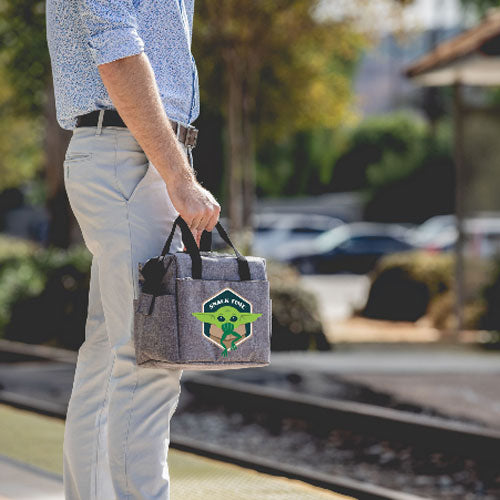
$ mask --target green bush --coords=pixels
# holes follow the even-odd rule
[[[478,321],[478,328],[485,330],[496,331],[500,331],[500,310],[499,306],[500,300],[500,260],[498,257],[493,266],[489,281],[482,288],[479,294],[480,299],[483,304],[483,312]]]
[[[324,334],[316,298],[314,294],[302,288],[300,284],[300,275],[294,268],[269,259],[267,263],[267,271],[271,286],[270,293],[272,301],[272,350],[276,351],[285,350],[330,350],[331,348]]]
[[[393,179],[406,176],[414,167],[414,162],[402,161],[417,155],[423,139],[426,135],[425,121],[413,114],[398,112],[389,115],[370,117],[361,122],[358,126],[347,133],[347,137],[344,142],[343,151],[334,166],[329,187],[336,191],[347,191],[364,189],[382,185]],[[395,158],[399,160],[397,166],[392,163],[384,160]]]
[[[453,330],[456,328],[455,299],[455,295],[451,289],[436,297],[429,306],[428,315],[432,325],[439,330]],[[472,300],[467,301],[463,310],[463,328],[470,330],[477,329],[485,315],[487,308],[486,301],[480,296]]]
[[[323,192],[361,191],[365,200],[363,218],[367,220],[391,222],[414,222],[419,223],[434,215],[453,212],[454,208],[454,193],[453,189],[455,172],[451,151],[452,128],[450,120],[442,120],[431,130],[424,120],[413,113],[405,112],[396,112],[389,115],[370,117],[351,130],[342,130],[343,140],[337,139],[338,158],[333,160],[333,170]]]
[[[366,317],[379,319],[415,321],[425,314],[435,328],[442,330],[452,330],[456,327],[454,283],[454,271],[455,259],[453,254],[443,253],[437,254],[421,251],[416,251],[387,256],[380,259],[371,276],[371,283],[368,300],[360,314]],[[465,303],[463,309],[463,328],[470,330],[490,331],[491,335],[487,336],[489,340],[480,342],[496,348],[500,345],[500,307],[500,258],[493,262],[475,259],[465,259]]]
[[[85,314],[91,256],[84,246],[75,246],[69,250],[54,248],[45,249],[23,241],[3,236],[0,239],[0,331],[5,338],[27,342],[37,343],[49,341],[68,347],[74,347],[83,341]],[[80,311],[79,318],[73,318],[68,325],[67,320],[76,310]]]
[[[25,240],[4,235],[0,235],[0,331],[3,331],[10,319],[10,311],[13,304],[18,300],[24,296],[33,296],[40,292],[43,288],[43,283],[39,273],[37,273],[32,264],[31,259],[37,248],[36,245]]]
[[[371,275],[371,284],[367,302],[361,314],[371,318],[406,321],[415,321],[427,313],[429,304],[452,287],[454,258],[452,254],[433,254],[423,251],[415,251],[388,255],[380,259]]]
[[[10,258],[17,258],[26,257],[32,254],[38,248],[37,244],[27,240],[5,235],[0,235],[0,266]]]

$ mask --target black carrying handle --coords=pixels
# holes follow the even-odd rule
[[[200,251],[193,235],[187,224],[179,214],[174,222],[172,229],[160,256],[164,257],[169,251],[177,224],[181,228],[182,238],[187,250],[191,257],[192,261],[192,275],[193,279],[202,279],[202,264]],[[218,221],[216,227],[221,237],[234,251],[237,259],[239,276],[242,281],[251,279],[249,265],[247,260],[236,248],[230,239],[227,233]],[[205,249],[208,241],[203,239],[203,234],[206,233],[210,235],[210,248],[211,246],[211,232],[203,231],[200,243],[201,250]]]
[[[212,250],[212,232],[210,231],[203,230],[200,240],[200,251],[204,251],[209,252]]]

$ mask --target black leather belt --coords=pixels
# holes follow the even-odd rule
[[[170,119],[174,132],[177,136],[178,127],[181,127],[177,138],[185,145],[194,148],[196,145],[198,129],[193,126],[186,127],[171,119]],[[117,111],[113,109],[104,110],[102,126],[110,126],[127,127]],[[78,116],[77,119],[76,127],[87,126],[97,126],[99,117],[99,109],[90,113]]]

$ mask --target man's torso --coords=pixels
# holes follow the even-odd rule
[[[116,45],[116,58],[124,55],[120,53],[119,37],[124,37],[123,47],[128,42],[126,38],[129,34],[125,19],[132,19],[137,28],[135,34],[142,40],[144,48],[153,68],[165,111],[170,118],[189,125],[199,114],[199,98],[198,75],[195,62],[191,52],[194,0],[75,0],[46,0],[47,39],[51,61],[58,123],[65,129],[75,129],[76,116],[98,109],[115,108],[101,80],[89,41],[91,34],[97,39],[107,56],[114,59],[106,46]]]

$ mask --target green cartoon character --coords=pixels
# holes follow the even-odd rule
[[[261,313],[244,313],[231,306],[223,306],[212,312],[195,312],[191,314],[203,322],[212,324],[222,329],[223,333],[220,342],[224,350],[223,349],[222,355],[227,357],[227,348],[224,344],[224,340],[228,335],[232,335],[236,337],[231,343],[231,350],[236,350],[237,346],[234,344],[243,337],[238,333],[235,330],[238,326],[253,322],[263,314]]]

